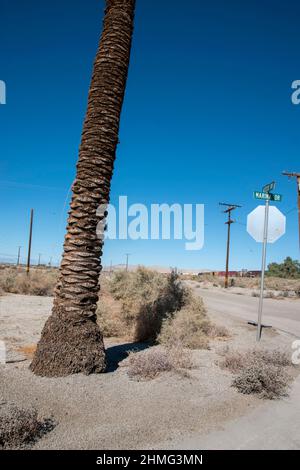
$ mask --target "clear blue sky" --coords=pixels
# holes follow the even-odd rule
[[[152,203],[205,203],[205,248],[198,252],[186,252],[182,241],[107,241],[104,251],[104,263],[123,263],[127,252],[132,253],[130,263],[220,269],[224,268],[226,236],[225,218],[218,206],[219,200],[240,203],[244,207],[235,214],[239,222],[233,226],[231,269],[260,267],[261,247],[246,234],[246,216],[257,204],[251,193],[273,179],[277,179],[277,191],[283,194],[284,200],[278,207],[287,214],[287,235],[269,248],[269,261],[281,260],[288,255],[298,258],[296,195],[295,183],[280,176],[282,169],[300,170],[300,107],[291,104],[291,81],[299,79],[300,5],[298,1],[258,0],[185,0],[137,0],[136,21],[127,91],[122,115],[120,141],[112,187],[112,202],[116,201],[119,195],[128,195],[129,202]],[[0,173],[1,211],[0,258],[15,256],[19,244],[24,256],[27,243],[29,210],[35,208],[33,247],[34,261],[41,252],[43,261],[58,260],[61,253],[67,209],[64,204],[75,173],[75,167],[93,60],[101,30],[104,2],[100,0],[27,0],[1,0],[0,62],[0,79],[7,83],[7,104],[0,106]]]

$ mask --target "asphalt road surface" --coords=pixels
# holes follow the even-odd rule
[[[195,288],[194,292],[202,297],[208,309],[216,312],[220,314],[229,315],[248,321],[257,321],[258,313],[258,307],[259,299],[248,295],[238,295],[223,290]],[[262,324],[269,325],[282,331],[289,333],[300,339],[300,300],[283,299],[285,300],[264,299],[263,314]],[[194,283],[190,283],[191,287],[194,284]]]

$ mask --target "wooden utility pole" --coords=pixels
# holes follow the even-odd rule
[[[30,269],[31,245],[32,243],[32,235],[33,219],[34,213],[33,209],[31,209],[30,218],[30,222],[29,239],[28,250],[27,265],[27,269],[26,270],[28,276]]]
[[[41,253],[39,253],[38,258],[38,266],[40,266],[41,262],[40,264],[41,258]]]
[[[131,253],[126,253],[126,273],[128,270],[128,261],[130,254]]]
[[[300,173],[290,172],[292,173],[287,172],[283,172],[283,175],[287,176],[290,178],[295,178],[297,183],[297,195],[298,211],[298,215],[299,233],[299,249],[300,247]]]
[[[18,249],[17,263],[16,266],[18,267],[20,263],[20,256],[21,246],[19,246]]]
[[[223,213],[228,214],[228,220],[224,223],[228,225],[227,244],[226,264],[225,281],[225,288],[228,288],[229,274],[229,267],[230,247],[231,226],[231,224],[235,222],[231,217],[231,212],[236,209],[242,207],[239,205],[235,204],[219,203],[219,205],[224,206],[228,207],[227,208]]]

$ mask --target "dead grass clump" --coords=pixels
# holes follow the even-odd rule
[[[279,350],[254,349],[243,353],[236,351],[226,352],[224,359],[220,364],[221,367],[229,370],[233,373],[238,374],[234,380],[232,385],[236,387],[241,393],[249,394],[253,393],[257,394],[262,398],[274,399],[286,395],[286,391],[289,385],[291,378],[284,368],[292,364],[287,353]]]
[[[175,371],[179,371],[182,369],[191,369],[193,366],[191,359],[187,352],[180,348],[163,349],[159,347],[155,347],[141,352],[130,352],[128,359],[128,373],[129,377],[139,380],[149,380],[153,379],[164,372]]]
[[[25,271],[14,268],[5,268],[0,273],[0,288],[5,292],[19,294],[43,296],[52,296],[57,279],[58,274],[58,270],[53,270],[32,269],[28,276]]]
[[[39,420],[37,411],[34,409],[22,409],[12,405],[2,405],[0,408],[0,448],[5,449],[18,449],[26,447],[33,443],[43,436],[46,433],[50,431],[54,428],[55,424],[52,418],[51,419]]]
[[[237,388],[237,390],[244,394],[258,394],[261,398],[272,399],[279,398],[287,395],[287,389],[291,380],[291,378],[282,366],[275,366],[271,364],[267,364],[262,361],[258,361],[252,363],[246,368],[239,372],[232,385]]]

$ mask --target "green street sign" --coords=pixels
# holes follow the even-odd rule
[[[263,192],[259,191],[255,191],[254,194],[254,198],[259,199],[266,200],[270,200],[270,194]]]
[[[281,202],[282,200],[282,195],[278,194],[271,194],[266,192],[256,191],[254,193],[254,198],[257,199],[264,200],[268,200],[276,202]]]
[[[270,194],[271,198],[271,200],[277,202],[281,202],[282,200],[282,195],[278,194]]]
[[[264,186],[262,190],[263,193],[270,193],[275,187],[275,182],[271,182],[273,183],[270,183]]]

